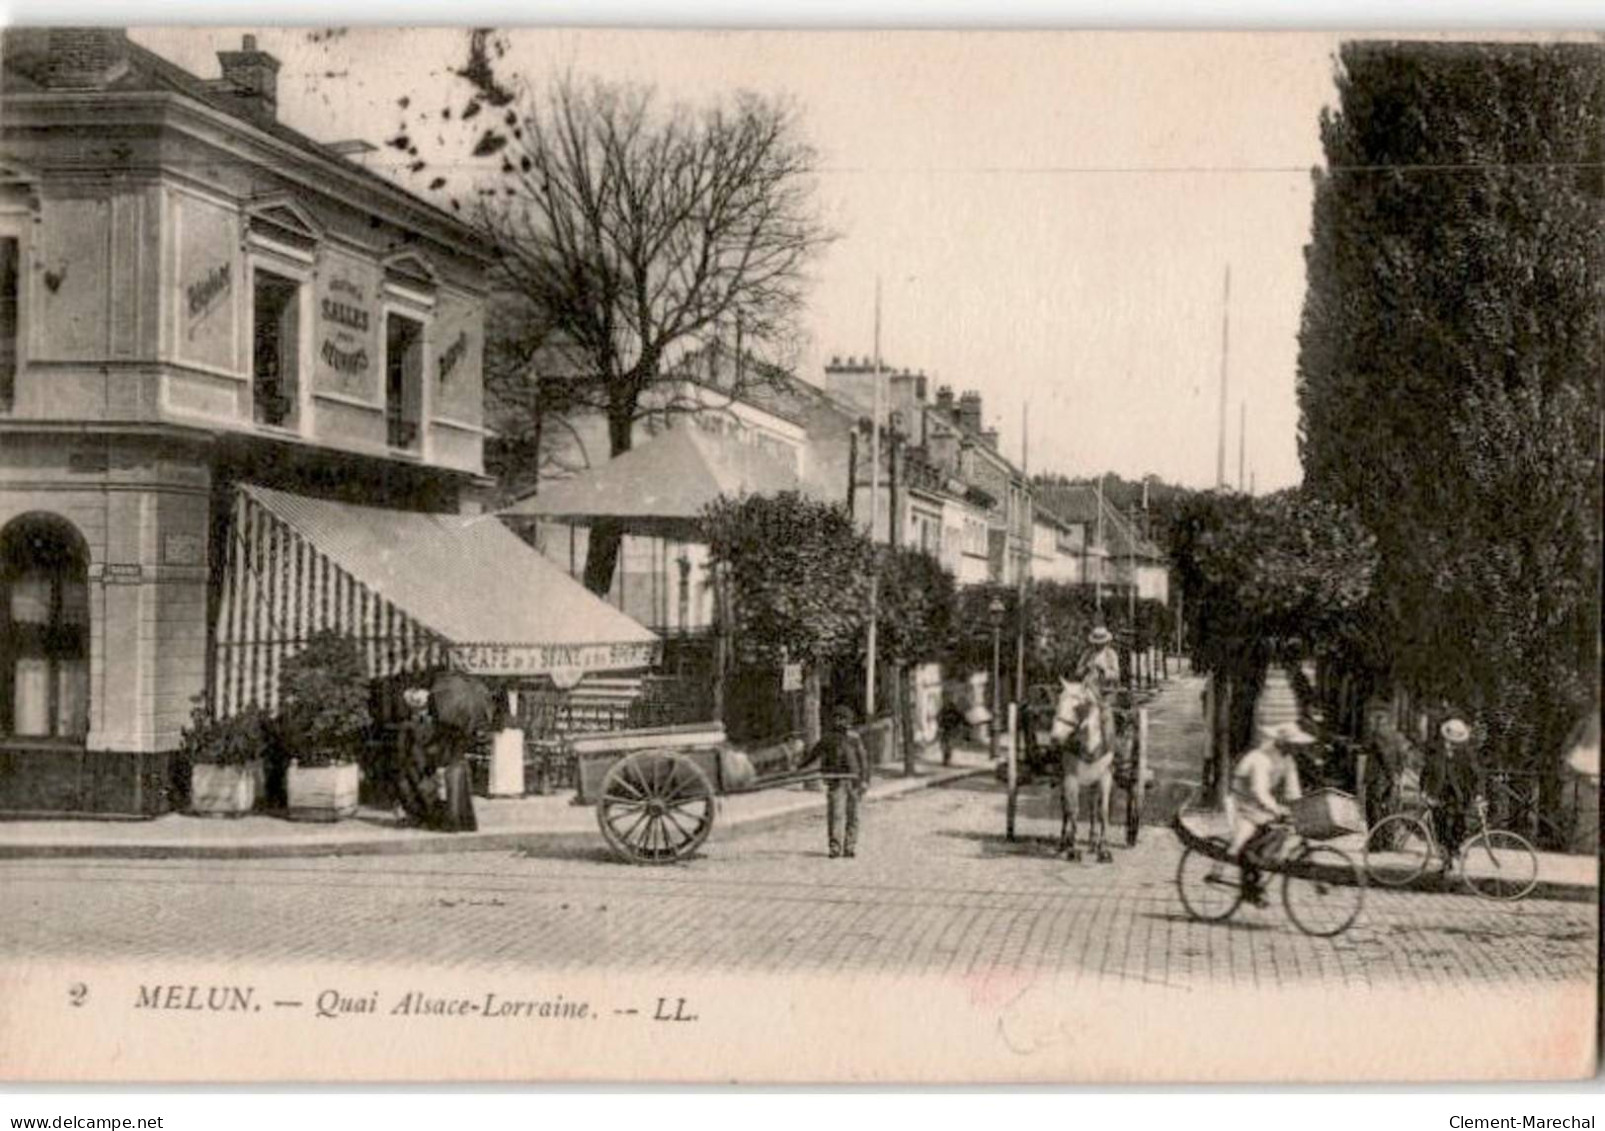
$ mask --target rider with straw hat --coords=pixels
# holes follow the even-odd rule
[[[1089,636],[1089,645],[1078,666],[1078,675],[1084,679],[1090,670],[1094,671],[1102,687],[1113,687],[1118,683],[1120,674],[1119,656],[1113,645],[1113,635],[1105,626],[1099,625],[1093,629]]]

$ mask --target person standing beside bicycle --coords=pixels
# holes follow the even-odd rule
[[[1437,836],[1443,852],[1440,862],[1440,872],[1447,873],[1466,835],[1467,818],[1483,797],[1482,769],[1470,748],[1471,730],[1460,718],[1450,718],[1440,728],[1441,741],[1428,756],[1423,772],[1421,786],[1425,801],[1430,806]]]
[[[1266,906],[1259,854],[1265,842],[1268,827],[1291,816],[1289,806],[1302,797],[1295,753],[1299,748],[1313,744],[1315,739],[1295,723],[1287,722],[1266,731],[1265,741],[1242,756],[1233,769],[1228,802],[1228,812],[1232,830],[1230,851],[1236,858],[1240,868],[1243,897],[1256,906]]]

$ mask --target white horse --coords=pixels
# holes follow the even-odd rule
[[[1097,796],[1089,822],[1089,845],[1099,863],[1112,862],[1112,855],[1107,846],[1107,824],[1114,779],[1114,746],[1105,739],[1102,701],[1095,684],[1075,683],[1061,679],[1063,686],[1049,739],[1061,750],[1060,797],[1062,813],[1060,848],[1070,860],[1080,860],[1080,852],[1076,846],[1076,825],[1082,792],[1096,786]]]

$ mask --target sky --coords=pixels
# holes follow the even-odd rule
[[[1299,482],[1294,384],[1314,167],[1320,164],[1319,114],[1334,101],[1334,33],[743,31],[522,30],[512,32],[506,66],[540,82],[563,71],[654,84],[666,99],[702,103],[741,88],[794,98],[808,140],[820,151],[819,207],[841,237],[813,265],[800,375],[817,382],[830,358],[873,354],[876,280],[881,279],[881,354],[886,365],[925,371],[932,383],[981,393],[986,425],[999,428],[1003,450],[1018,461],[1028,424],[1030,470],[1080,475],[1109,471],[1202,487],[1215,483],[1224,316],[1229,317],[1227,480],[1237,483],[1241,439],[1247,473],[1261,493]],[[256,29],[260,47],[280,57],[279,117],[321,141],[360,138],[381,144],[401,121],[397,98],[460,104],[462,90],[446,69],[464,56],[466,37],[460,30],[355,28],[315,43],[298,29]],[[204,77],[217,74],[216,50],[237,48],[242,29],[134,30],[140,42]]]

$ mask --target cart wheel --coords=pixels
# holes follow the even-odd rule
[[[629,755],[614,765],[603,779],[598,807],[598,821],[602,834],[613,850],[631,862],[641,864],[667,864],[691,855],[710,834],[715,818],[715,792],[705,773],[692,761],[681,755],[664,751],[643,751]]]

